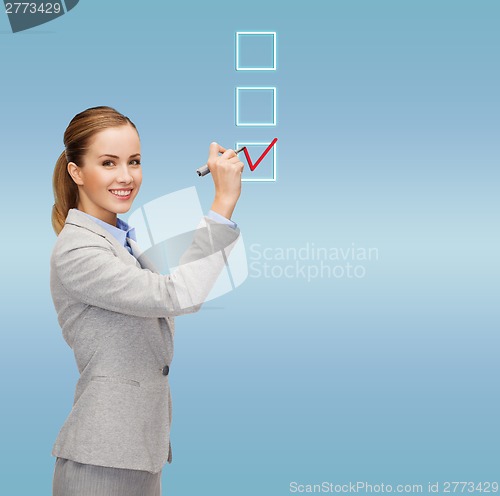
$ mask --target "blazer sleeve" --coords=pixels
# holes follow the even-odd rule
[[[80,226],[70,225],[55,247],[51,257],[51,269],[55,275],[54,282],[72,297],[78,301],[108,310],[138,317],[162,317],[173,316],[197,311],[205,300],[226,263],[226,258],[236,243],[239,236],[239,230],[204,217],[194,236],[192,243],[181,258],[178,268],[170,274],[164,275],[126,263],[117,256],[111,243],[101,236]]]

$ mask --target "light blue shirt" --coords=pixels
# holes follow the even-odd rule
[[[132,251],[126,239],[128,237],[136,241],[137,241],[134,227],[130,227],[128,223],[117,217],[117,226],[114,226],[99,219],[85,212],[81,211],[82,212],[104,228],[109,232],[132,254]],[[226,224],[233,228],[237,228],[237,224],[221,215],[211,210],[207,213],[207,216],[220,223]]]

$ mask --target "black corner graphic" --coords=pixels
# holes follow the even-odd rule
[[[9,20],[13,33],[24,31],[48,22],[60,17],[73,8],[78,4],[79,0],[63,0],[39,1],[39,0],[28,2],[15,2],[4,0],[5,10]]]
[[[70,11],[72,9],[78,4],[79,0],[65,0],[66,10],[66,11]]]

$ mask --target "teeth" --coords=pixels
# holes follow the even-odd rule
[[[113,190],[109,190],[114,194],[115,194],[119,196],[128,196],[130,194],[131,190],[121,191]]]

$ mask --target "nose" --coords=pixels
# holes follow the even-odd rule
[[[117,175],[118,173],[117,181],[120,183],[127,184],[131,184],[129,183],[133,182],[133,178],[129,171],[128,166],[126,165],[122,165],[118,170]]]

